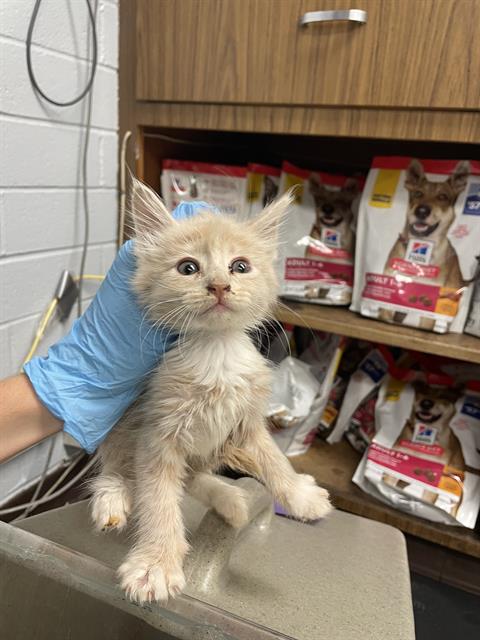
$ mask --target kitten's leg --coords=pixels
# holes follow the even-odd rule
[[[118,571],[122,586],[132,600],[142,603],[146,601],[167,600],[169,596],[175,596],[183,590],[185,583],[182,567],[184,557],[188,549],[188,545],[186,541],[180,505],[183,494],[183,483],[186,465],[184,457],[176,447],[164,441],[159,447],[152,447],[148,439],[143,442],[137,453],[135,502],[136,518],[136,542]]]
[[[122,435],[118,432],[109,437],[100,447],[99,451],[101,462],[101,472],[90,483],[90,488],[92,492],[91,509],[92,518],[97,530],[105,531],[111,529],[122,530],[125,526],[131,510],[131,488],[126,478],[128,462],[128,450],[122,442]]]
[[[200,472],[196,472],[193,476],[187,488],[188,493],[208,507],[212,508],[229,524],[235,528],[242,527],[248,520],[248,509],[246,497],[244,490],[239,487],[226,483],[220,478],[210,473]]]
[[[269,433],[263,418],[255,428],[248,430],[243,446],[256,464],[258,479],[263,482],[278,502],[293,516],[302,520],[314,520],[326,516],[332,509],[327,491],[317,485],[313,477],[303,474],[297,474],[286,457],[279,449]]]

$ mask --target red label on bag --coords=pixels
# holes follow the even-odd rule
[[[431,486],[438,487],[444,469],[444,465],[381,446],[376,443],[372,443],[368,451],[368,459],[377,464],[389,470],[394,471]]]
[[[353,265],[349,264],[341,264],[305,258],[287,258],[285,264],[285,280],[326,281],[332,284],[347,284],[351,286],[353,283]]]
[[[423,453],[427,455],[435,456],[439,457],[444,454],[444,448],[438,445],[432,445],[417,443],[407,440],[401,440],[399,444],[404,448],[408,448],[419,453]]]
[[[308,253],[313,255],[317,255],[326,258],[334,258],[347,260],[351,260],[352,257],[347,250],[327,246],[319,241],[315,244],[309,244],[308,249]]]
[[[440,289],[439,287],[415,282],[406,282],[391,276],[372,273],[366,273],[366,284],[362,293],[363,297],[402,306],[433,312],[435,311]]]
[[[394,270],[402,274],[419,277],[430,279],[434,279],[437,278],[440,272],[440,267],[433,265],[423,265],[397,258],[395,258],[390,261],[389,266]]]

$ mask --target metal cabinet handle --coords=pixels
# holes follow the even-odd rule
[[[339,10],[317,11],[307,12],[300,18],[299,22],[300,26],[306,26],[311,23],[333,21],[348,21],[363,24],[367,22],[368,15],[366,11],[357,9],[352,9],[348,10]]]

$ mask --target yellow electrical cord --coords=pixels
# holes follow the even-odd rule
[[[38,328],[36,334],[29,351],[28,354],[22,364],[22,369],[25,364],[32,358],[43,336],[48,323],[54,312],[58,304],[58,299],[54,298],[50,303],[48,308],[42,319]]]
[[[84,280],[96,280],[103,281],[105,277],[106,276],[101,275],[85,274],[84,274],[82,278]],[[75,277],[74,279],[77,283],[80,279],[79,277]]]
[[[35,336],[28,353],[22,364],[21,371],[22,371],[25,364],[30,361],[43,337],[48,324],[54,313],[59,301],[55,296],[51,301],[40,323]],[[105,276],[92,274],[84,274],[82,278],[84,280],[96,280],[103,281]],[[81,278],[77,277],[73,279],[77,282]]]

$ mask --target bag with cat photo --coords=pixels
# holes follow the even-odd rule
[[[354,270],[355,222],[363,179],[302,169],[284,161],[279,192],[283,192],[296,185],[295,198],[286,225],[286,241],[281,245],[279,265],[282,296],[327,305],[348,305],[351,300]]]
[[[172,210],[181,202],[187,202],[199,200],[216,206],[223,213],[243,216],[249,212],[246,199],[247,179],[247,167],[202,162],[165,159],[162,165],[161,183],[163,199],[167,208]]]
[[[399,325],[406,325],[442,333],[463,331],[473,289],[473,280],[477,266],[478,244],[480,236],[480,161],[423,160],[401,157],[376,157],[373,162],[363,193],[359,212],[355,269],[355,282],[351,309],[363,315]]]
[[[478,382],[459,384],[447,376],[429,374],[408,382],[389,377],[381,387],[375,411],[376,433],[352,480],[368,493],[402,510],[425,518],[432,521],[474,528],[480,508],[480,388]]]

